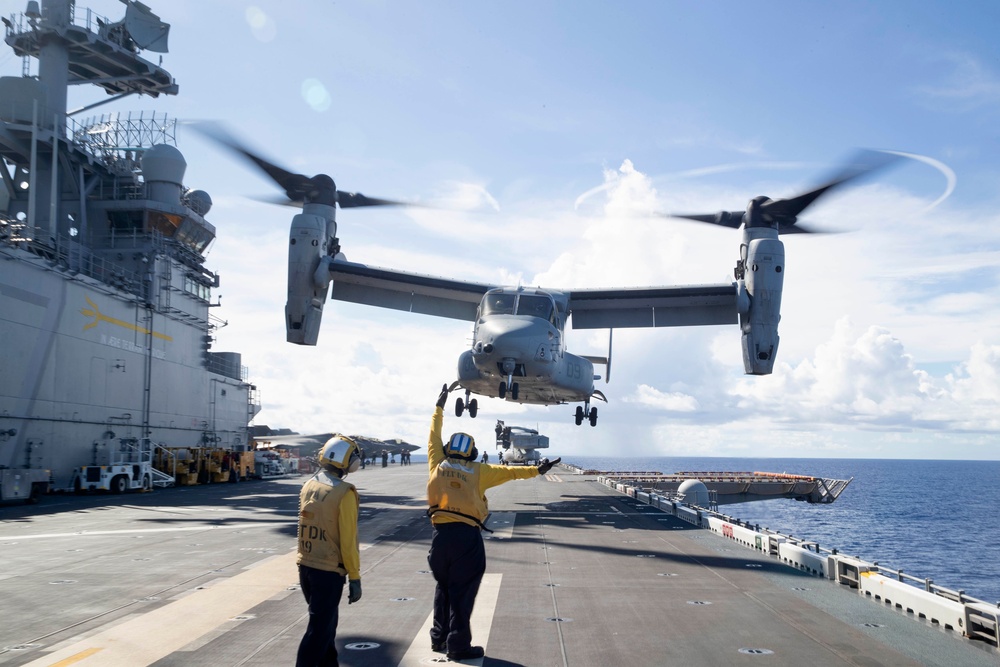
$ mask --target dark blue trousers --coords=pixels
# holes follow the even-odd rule
[[[486,568],[486,559],[483,539],[479,528],[463,523],[448,523],[434,526],[428,561],[436,582],[433,623],[430,635],[433,644],[445,644],[448,652],[460,652],[470,648],[472,638],[470,622],[476,596]]]
[[[334,572],[326,571],[299,565],[299,579],[302,591],[308,606],[309,617],[307,629],[300,643],[297,655],[296,667],[335,667],[339,664],[335,641],[337,626],[339,618],[339,607],[347,576]]]

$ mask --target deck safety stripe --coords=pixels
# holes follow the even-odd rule
[[[105,630],[29,663],[26,667],[54,667],[58,665],[78,665],[88,667],[134,667],[151,664],[181,649],[236,616],[272,597],[298,581],[295,550],[287,554],[267,559],[234,576],[218,580],[213,584],[159,608]]]
[[[502,573],[488,573],[483,576],[471,620],[472,645],[483,646],[489,652],[488,645],[490,630],[499,594],[502,577]],[[433,658],[444,658],[443,654],[436,653],[431,650],[430,630],[433,624],[433,611],[432,611],[400,662],[398,667],[420,667]],[[472,661],[463,661],[462,664],[483,666],[483,658]]]

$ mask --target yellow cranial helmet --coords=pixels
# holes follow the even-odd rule
[[[338,434],[329,439],[320,450],[318,458],[320,465],[333,467],[345,473],[355,472],[360,467],[360,456],[359,449],[356,443],[348,437]]]
[[[465,433],[455,433],[451,437],[445,447],[445,456],[473,460],[478,457],[478,453],[473,436]]]

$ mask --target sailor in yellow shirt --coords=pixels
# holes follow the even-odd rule
[[[346,579],[349,583],[349,605],[361,599],[360,563],[357,527],[359,500],[355,487],[343,480],[346,475],[357,470],[360,463],[359,447],[350,439],[336,434],[326,442],[318,454],[320,470],[303,484],[300,494],[297,561],[301,588],[308,605],[309,616],[308,625],[298,649],[296,667],[319,667],[339,664],[335,642],[340,603]]]
[[[459,661],[484,657],[484,648],[472,645],[470,622],[475,600],[486,566],[486,557],[481,531],[488,516],[488,504],[485,494],[486,490],[511,480],[533,478],[548,472],[560,459],[550,462],[545,458],[538,467],[509,467],[478,463],[478,454],[473,437],[462,432],[452,435],[446,446],[442,441],[443,409],[448,397],[448,390],[445,384],[437,401],[431,427],[428,445],[429,478],[427,486],[429,513],[433,526],[433,534],[428,559],[436,584],[431,642],[434,651],[446,653],[449,660]]]

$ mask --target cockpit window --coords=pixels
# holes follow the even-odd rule
[[[519,298],[517,307],[516,314],[537,317],[546,320],[550,320],[553,308],[552,301],[548,298],[543,296],[522,294]]]
[[[482,315],[509,314],[514,314],[515,294],[497,292],[495,293],[487,293],[483,299],[482,310]]]

